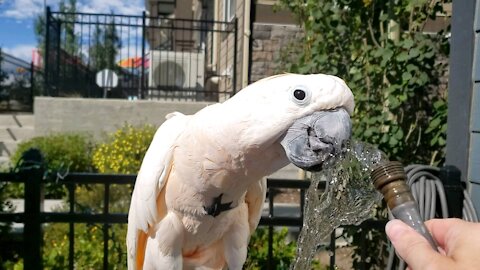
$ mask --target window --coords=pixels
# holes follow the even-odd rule
[[[224,0],[224,21],[229,22],[230,22],[234,19],[235,15],[236,0]]]

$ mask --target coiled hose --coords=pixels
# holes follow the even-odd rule
[[[410,187],[412,193],[419,206],[420,214],[424,221],[435,218],[449,218],[448,212],[447,201],[443,184],[438,176],[440,169],[437,167],[425,165],[410,165],[404,168],[407,175],[407,183]],[[464,195],[462,219],[472,222],[478,222],[478,218],[472,202],[469,195],[466,190],[463,190]],[[386,270],[398,269],[403,270],[406,266],[404,261],[398,258],[398,267],[394,268],[395,260],[395,251],[392,245],[390,243],[388,261]],[[393,220],[393,215],[389,212],[389,218]],[[439,208],[439,213],[436,217],[437,212],[437,208]],[[438,200],[440,205],[436,205]]]

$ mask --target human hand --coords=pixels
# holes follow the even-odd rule
[[[400,220],[392,220],[388,222],[385,228],[387,235],[395,248],[398,254],[408,265],[411,270],[444,269],[480,269],[480,256],[478,253],[480,250],[480,223],[474,223],[468,222],[458,219],[434,219],[425,222],[426,226],[438,244],[440,253],[432,249],[432,248],[425,238]]]

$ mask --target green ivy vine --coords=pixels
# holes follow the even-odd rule
[[[344,79],[355,94],[356,107],[353,119],[353,136],[357,139],[374,144],[387,153],[391,159],[397,159],[405,164],[418,163],[440,165],[444,159],[446,120],[446,85],[445,80],[448,70],[447,60],[449,48],[446,29],[436,33],[427,32],[428,23],[433,19],[442,20],[437,14],[442,14],[444,1],[410,0],[362,0],[282,0],[282,5],[292,11],[304,30],[305,35],[302,41],[295,41],[296,46],[291,46],[288,51],[284,51],[282,61],[286,71],[298,73],[324,73],[336,75]]]

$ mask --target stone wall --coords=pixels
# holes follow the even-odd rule
[[[34,110],[35,136],[39,136],[46,135],[57,132],[88,132],[97,137],[104,135],[105,133],[114,131],[126,123],[135,125],[152,124],[156,126],[160,125],[165,121],[165,117],[168,113],[176,111],[186,114],[192,114],[205,107],[211,103],[199,102],[176,102],[137,100],[135,101],[108,99],[59,98],[42,97],[35,97]]]
[[[295,25],[266,24],[260,23],[254,23],[253,27],[252,40],[251,63],[251,74],[250,83],[254,82],[261,79],[284,71],[279,65],[280,63],[280,58],[282,50],[288,47],[293,42],[300,41],[303,35],[303,31],[299,26]]]

